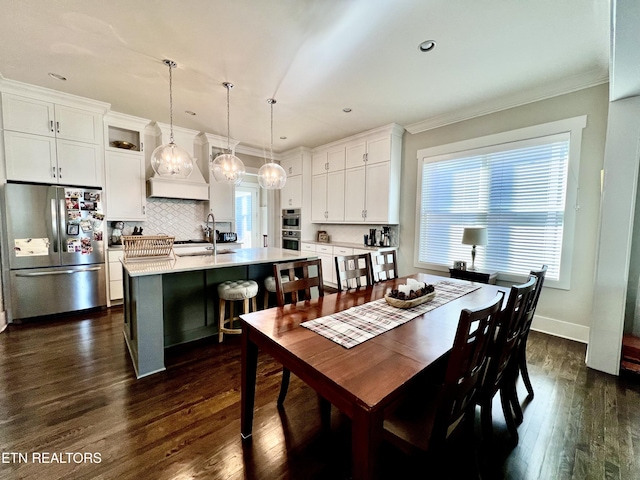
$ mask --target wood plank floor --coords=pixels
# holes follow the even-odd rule
[[[221,345],[208,341],[167,351],[168,371],[136,381],[121,331],[123,316],[120,307],[105,311],[21,325],[11,325],[0,337],[0,479],[310,479],[350,478],[350,421],[333,408],[330,429],[322,429],[316,394],[294,376],[283,411],[278,410],[275,403],[281,378],[279,365],[264,354],[259,359],[254,439],[243,445],[239,433],[240,364],[239,337],[233,337]],[[519,429],[520,443],[514,450],[507,447],[506,430],[498,401],[494,402],[495,443],[478,443],[479,463],[484,478],[529,479],[640,479],[640,388],[637,377],[616,378],[584,367],[585,345],[533,332],[529,344],[530,373],[536,394],[532,401],[524,400],[526,390],[519,386],[525,417]],[[382,452],[383,478],[427,478],[420,463],[386,446]],[[471,454],[460,449],[451,451],[452,458],[467,458],[461,464],[471,464]]]

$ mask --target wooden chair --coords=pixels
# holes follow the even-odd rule
[[[300,292],[304,292],[304,299],[311,299],[311,288],[317,287],[319,296],[324,296],[324,290],[321,259],[314,260],[298,261],[284,263],[274,264],[274,276],[276,284],[276,294],[278,306],[285,306],[285,294],[291,294],[291,303],[296,303],[301,299]],[[295,279],[288,281],[284,281],[284,278]],[[315,266],[316,276],[312,275]]]
[[[335,265],[336,269],[338,290],[342,291],[345,286],[348,291],[354,284],[357,289],[362,286],[362,279],[364,279],[365,286],[369,286],[373,284],[372,270],[371,265],[371,257],[369,253],[355,255],[341,256],[335,256]]]
[[[450,436],[465,426],[472,432],[474,422],[476,402],[486,365],[488,348],[495,331],[495,326],[501,310],[504,293],[499,293],[491,302],[475,309],[462,309],[452,350],[449,356],[443,378],[435,386],[422,382],[414,386],[399,404],[385,412],[383,438],[405,451],[412,453],[425,453],[432,458],[437,458]]]
[[[490,439],[492,435],[492,405],[495,394],[500,391],[502,406],[508,430],[514,443],[518,443],[518,435],[514,417],[511,410],[517,377],[517,366],[516,357],[519,335],[522,327],[526,319],[527,309],[530,304],[530,298],[534,291],[536,280],[533,276],[524,285],[512,286],[506,307],[499,319],[494,336],[489,347],[489,359],[480,394],[478,398],[478,403],[481,407],[481,422],[484,439]]]
[[[283,263],[275,263],[273,267],[276,289],[276,294],[278,306],[281,307],[285,305],[285,298],[288,293],[291,297],[291,303],[297,303],[300,297],[299,293],[304,290],[304,299],[311,299],[311,288],[317,287],[319,296],[324,296],[324,292],[321,260],[317,260],[298,261]],[[290,371],[283,367],[283,374],[280,391],[277,402],[280,408],[283,404],[287,393],[290,380]],[[326,412],[327,405],[330,410],[330,405],[327,401],[322,407]],[[314,266],[316,273],[315,277],[313,274]]]
[[[399,278],[397,263],[396,250],[387,250],[385,251],[381,251],[373,254],[372,263],[373,280],[375,283],[391,279]]]
[[[533,293],[530,297],[530,304],[527,310],[527,314],[519,335],[517,350],[517,364],[527,391],[531,400],[534,396],[534,393],[528,371],[526,355],[526,347],[530,329],[548,268],[546,264],[539,270],[531,271],[530,276],[536,277],[536,285]],[[513,406],[515,417],[518,424],[522,422],[523,416],[519,401],[516,394]]]

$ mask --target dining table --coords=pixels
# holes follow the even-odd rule
[[[257,371],[258,351],[266,352],[351,419],[352,478],[356,480],[376,478],[383,434],[384,410],[407,392],[410,386],[422,373],[435,368],[452,348],[461,311],[466,308],[474,308],[488,303],[500,292],[508,292],[508,288],[454,279],[421,273],[417,273],[368,286],[330,294],[296,303],[241,315],[242,336],[241,411],[241,435],[244,441],[249,441],[252,434]],[[357,308],[365,308],[384,298],[386,294],[412,280],[434,285],[437,299],[441,285],[465,288],[469,291],[412,319],[348,348],[305,326]]]

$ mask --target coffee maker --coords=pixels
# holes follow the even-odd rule
[[[376,230],[375,228],[371,228],[370,230],[369,237],[369,246],[376,246]]]
[[[390,226],[383,226],[382,229],[383,229],[381,241],[381,246],[387,247],[390,246]]]

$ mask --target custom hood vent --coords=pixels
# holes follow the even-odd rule
[[[189,178],[186,179],[161,177],[156,174],[147,180],[147,197],[158,197],[197,200],[209,200],[209,186],[199,169],[197,162],[194,161],[194,168]]]

